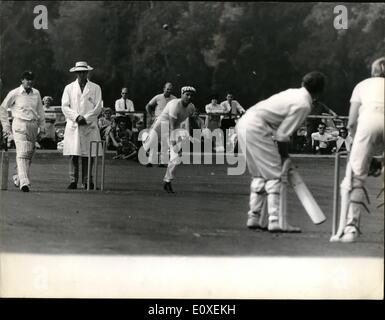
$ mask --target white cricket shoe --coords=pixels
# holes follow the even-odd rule
[[[344,232],[341,238],[340,237],[340,242],[349,243],[355,242],[358,237],[359,233],[357,227],[353,226],[346,226],[344,230]]]
[[[271,232],[280,232],[283,230],[280,228],[279,221],[278,219],[274,219],[270,220],[269,218],[268,225],[268,231]]]
[[[258,229],[262,228],[260,224],[260,214],[258,213],[249,212],[248,214],[247,227],[250,229]]]
[[[12,180],[14,184],[15,187],[19,188],[20,186],[20,181],[18,175],[13,175]]]

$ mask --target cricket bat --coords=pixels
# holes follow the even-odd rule
[[[292,164],[290,159],[286,159],[283,165],[281,175],[280,197],[279,212],[279,222],[280,232],[300,233],[301,229],[298,227],[290,225],[288,221],[287,210],[287,189],[290,182],[289,178],[289,174],[292,169]]]
[[[315,200],[313,196],[300,175],[294,168],[291,168],[288,173],[288,180],[295,192],[303,206],[305,210],[311,219],[314,224],[320,224],[324,222],[326,218],[321,209]]]
[[[3,149],[1,153],[0,166],[0,174],[1,172],[0,181],[0,190],[7,190],[8,188],[8,181],[9,161],[9,157],[7,143],[7,139],[3,139],[5,140],[4,147],[4,151]]]

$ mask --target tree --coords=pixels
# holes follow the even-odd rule
[[[309,30],[309,35],[302,42],[297,52],[293,57],[293,63],[298,64],[303,71],[314,69],[318,69],[324,72],[328,77],[327,95],[325,99],[326,103],[339,114],[348,115],[349,99],[355,84],[369,76],[369,66],[374,59],[384,54],[385,38],[385,4],[376,3],[366,4],[346,4],[348,11],[348,30],[336,30],[333,26],[334,15],[333,10],[335,4],[329,3],[322,3],[314,6],[312,11],[304,22],[304,27]]]
[[[11,89],[20,84],[20,76],[24,70],[29,69],[35,72],[36,76],[36,85],[42,94],[51,94],[52,85],[56,74],[53,65],[54,57],[49,36],[47,31],[43,29],[35,30],[33,22],[36,16],[33,12],[36,3],[28,1],[0,1],[0,9],[0,62],[1,76],[3,84],[3,90],[7,92]],[[48,8],[50,17],[55,18],[58,13],[58,4],[47,1],[42,1],[38,4],[44,5]]]

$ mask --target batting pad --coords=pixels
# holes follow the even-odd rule
[[[32,158],[35,148],[34,144],[28,141],[15,141],[17,156],[19,158],[28,159],[32,159]]]

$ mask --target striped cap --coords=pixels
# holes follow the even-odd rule
[[[190,86],[185,86],[181,88],[181,94],[185,93],[186,92],[193,92],[195,93],[196,91],[194,87]]]

